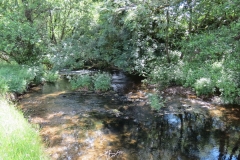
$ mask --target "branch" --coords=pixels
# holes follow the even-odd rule
[[[116,12],[120,12],[128,10],[134,10],[138,7],[136,6],[127,6],[125,7],[116,9]]]
[[[1,59],[7,62],[8,63],[10,63],[9,59],[9,55],[5,52],[4,51],[0,51],[0,59]]]

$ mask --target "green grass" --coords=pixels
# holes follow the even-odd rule
[[[22,113],[16,109],[14,105],[10,104],[4,100],[0,98],[0,152],[0,160],[43,160],[47,159],[45,155],[44,154],[43,148],[41,144],[40,138],[37,130],[32,127],[27,121],[24,117]]]
[[[27,86],[35,77],[35,71],[32,69],[28,67],[21,66],[16,64],[0,64],[0,94],[4,94],[7,92],[11,92],[22,93],[26,90]]]
[[[21,111],[18,111],[15,106],[11,104],[2,98],[1,97],[2,94],[3,96],[9,92],[23,93],[27,89],[27,85],[34,80],[37,70],[26,66],[22,66],[15,64],[11,64],[1,63],[0,66],[0,160],[43,160],[47,159],[44,153],[39,134],[37,130],[32,127],[24,117]]]

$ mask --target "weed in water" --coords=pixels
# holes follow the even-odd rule
[[[92,89],[93,87],[92,88],[93,83],[92,85],[92,80],[90,76],[88,75],[79,75],[81,76],[76,76],[70,79],[70,82],[72,89],[88,90]]]
[[[149,96],[149,100],[152,108],[158,110],[164,106],[164,102],[162,97],[157,95],[158,94],[150,94]]]
[[[111,76],[109,74],[105,73],[97,73],[99,74],[95,74],[93,77],[94,89],[96,91],[106,91],[110,89],[111,85]]]
[[[48,82],[53,83],[57,81],[60,77],[58,73],[58,72],[51,71],[47,71],[46,74],[45,72],[43,77],[46,82]]]

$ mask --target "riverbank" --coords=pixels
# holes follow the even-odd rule
[[[48,159],[44,151],[43,145],[41,139],[39,135],[39,131],[38,127],[30,124],[23,114],[17,107],[14,103],[18,101],[19,95],[27,91],[29,84],[33,82],[36,76],[36,70],[25,66],[20,66],[16,64],[8,64],[2,63],[0,66],[0,129],[0,159],[12,160],[25,159],[43,160]]]
[[[0,97],[0,128],[2,128],[0,131],[0,159],[12,160],[23,159],[35,159],[44,160],[48,159],[46,155],[44,153],[43,145],[41,144],[41,140],[39,136],[38,128],[36,126],[35,128],[31,125],[28,122],[24,117],[21,111],[17,110],[16,106]]]

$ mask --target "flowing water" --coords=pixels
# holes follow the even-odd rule
[[[165,106],[158,112],[151,110],[150,106],[147,100],[148,93],[154,92],[154,89],[146,89],[138,82],[120,72],[114,72],[112,75],[112,91],[106,93],[82,92],[70,91],[69,84],[64,78],[55,84],[45,84],[42,86],[32,88],[27,94],[25,94],[20,102],[20,106],[24,113],[31,123],[39,127],[42,139],[46,147],[46,151],[52,160],[108,160],[112,159],[121,160],[205,160],[235,160],[240,159],[240,108],[237,106],[218,106],[201,100],[193,96],[165,95]]]

